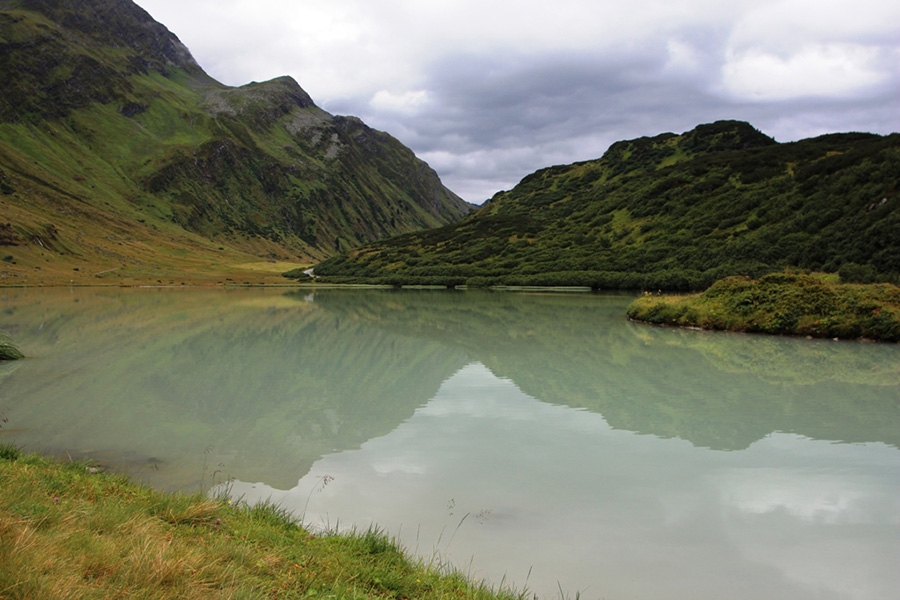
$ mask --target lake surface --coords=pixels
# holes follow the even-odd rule
[[[271,499],[295,511],[310,527],[366,529],[374,523],[419,556],[455,565],[475,578],[529,589],[543,597],[626,599],[893,599],[900,586],[900,346],[660,329],[626,321],[627,296],[371,290],[234,290],[2,289],[0,293],[0,323],[30,359],[0,366],[0,440],[50,454],[96,460],[162,489],[223,491],[248,502]]]

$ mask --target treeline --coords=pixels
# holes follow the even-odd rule
[[[836,134],[780,145],[743,122],[719,122],[679,135],[669,134],[614,144],[601,160],[547,168],[527,177],[511,191],[499,193],[480,210],[459,224],[391,238],[331,259],[315,267],[317,275],[331,281],[357,281],[427,285],[575,285],[603,289],[634,289],[699,290],[730,274],[757,277],[789,267],[809,271],[839,272],[850,281],[898,281],[900,270],[900,196],[900,135]]]
[[[443,269],[430,270],[428,274],[412,274],[405,272],[392,275],[375,276],[359,275],[329,275],[320,279],[329,283],[361,284],[399,286],[488,287],[498,286],[521,287],[537,286],[586,287],[595,290],[620,290],[653,289],[676,291],[687,291],[705,289],[730,271],[726,268],[711,270],[706,272],[686,271],[665,271],[650,273],[603,271],[560,271],[535,274],[514,274],[472,275],[469,269],[448,267]],[[300,279],[301,275],[295,272],[290,277]]]

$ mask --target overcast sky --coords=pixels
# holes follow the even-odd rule
[[[885,134],[900,131],[900,1],[890,0],[136,0],[181,39],[206,71],[224,84],[238,85],[290,74],[322,108],[334,114],[356,115],[373,127],[393,134],[437,170],[446,185],[470,202],[480,203],[541,167],[599,157],[614,141],[670,131],[678,133],[717,119],[744,119],[781,142],[830,132],[865,131]]]

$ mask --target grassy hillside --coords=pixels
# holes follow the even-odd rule
[[[210,278],[221,280],[233,273],[231,266],[257,258],[307,263],[385,236],[451,223],[466,214],[471,207],[443,186],[434,171],[390,135],[373,130],[354,117],[335,117],[320,109],[293,79],[287,77],[230,89],[205,74],[178,39],[130,1],[98,0],[0,0],[0,70],[4,91],[0,99],[0,251],[6,277],[0,283],[82,280],[86,270],[126,282],[215,272]]]
[[[836,134],[781,145],[744,122],[725,121],[701,126],[681,135],[669,134],[615,143],[599,160],[547,168],[526,177],[511,191],[498,193],[476,213],[460,223],[429,231],[398,236],[331,258],[316,267],[316,273],[333,281],[365,281],[484,285],[585,285],[597,288],[699,290],[728,275],[758,276],[790,266],[811,270],[840,271],[845,279],[859,281],[896,280],[900,271],[900,239],[895,234],[900,224],[900,135]]]

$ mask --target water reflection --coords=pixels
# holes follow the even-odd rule
[[[490,368],[497,376],[510,378],[528,394],[543,401],[601,413],[613,427],[668,437],[678,437],[713,449],[743,449],[774,431],[794,432],[817,438],[850,442],[879,441],[900,446],[900,346],[663,329],[630,323],[623,316],[629,297],[447,293],[388,292],[357,297],[336,294],[320,297],[319,305],[334,313],[381,328],[458,348]]]
[[[76,458],[88,457],[127,471],[159,487],[196,490],[228,476],[263,478],[274,485],[292,485],[324,452],[357,447],[367,439],[387,433],[433,395],[442,381],[467,360],[461,352],[433,342],[412,340],[320,310],[314,303],[286,300],[281,293],[155,290],[151,292],[95,290],[27,290],[8,292],[1,326],[10,331],[29,356],[3,383],[0,408],[10,420],[6,435],[25,447]]]
[[[0,370],[0,412],[9,419],[0,439],[42,451],[100,460],[160,487],[197,490],[233,476],[232,493],[248,500],[273,497],[318,526],[379,524],[418,553],[470,568],[474,576],[510,581],[542,593],[583,590],[583,597],[713,598],[887,598],[900,582],[894,570],[900,546],[900,347],[669,330],[628,323],[623,316],[627,297],[326,290],[284,294],[276,291],[2,290],[0,323],[31,358]]]
[[[890,598],[900,580],[890,562],[898,557],[900,513],[897,451],[883,444],[837,445],[790,434],[772,434],[741,453],[701,450],[682,440],[650,437],[611,428],[600,415],[541,402],[521,392],[512,381],[495,377],[484,365],[474,362],[451,377],[428,404],[387,436],[367,441],[360,449],[327,455],[292,489],[279,490],[262,483],[233,482],[231,493],[248,501],[271,499],[304,514],[305,522],[327,528],[342,524],[363,527],[376,523],[420,555],[469,567],[472,576],[527,584],[534,592],[551,597],[561,584],[573,597],[576,590],[587,598]]]

